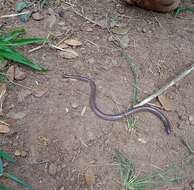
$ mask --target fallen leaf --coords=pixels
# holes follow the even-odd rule
[[[27,156],[27,152],[26,151],[17,149],[14,154],[16,156],[26,157]]]
[[[171,101],[168,97],[164,95],[160,95],[159,97],[158,95],[158,99],[164,110],[169,111],[175,110],[174,109],[173,105]]]
[[[42,87],[40,87],[38,88],[33,91],[33,95],[38,98],[39,98],[48,93],[48,88]]]
[[[43,20],[44,18],[45,17],[38,12],[32,14],[32,18],[37,21]]]
[[[78,53],[71,49],[64,49],[61,53],[60,51],[60,56],[67,59],[71,59],[75,58],[79,56]]]
[[[68,48],[68,45],[65,43],[61,43],[61,44],[57,46],[62,49]]]
[[[0,124],[0,132],[1,134],[5,134],[10,132],[10,130],[8,126],[4,124]]]
[[[82,44],[83,43],[76,38],[71,38],[73,39],[68,39],[64,41],[64,43],[70,46],[77,47],[77,46],[81,46]]]
[[[128,33],[129,29],[128,27],[114,27],[112,30],[113,33],[121,35],[124,35]]]
[[[7,94],[7,88],[6,84],[1,84],[0,87],[0,115],[3,115],[3,105],[5,98]]]
[[[37,144],[41,145],[46,146],[49,144],[49,139],[47,137],[41,136],[39,137],[38,138],[39,143]]]
[[[91,170],[87,170],[85,174],[85,178],[86,184],[90,187],[91,187],[95,184],[96,180],[96,176],[94,174]]]

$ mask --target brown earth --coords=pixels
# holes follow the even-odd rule
[[[105,112],[116,113],[129,107],[133,88],[133,77],[127,63],[122,56],[122,51],[126,52],[132,59],[137,68],[139,96],[137,100],[141,100],[192,64],[194,57],[194,18],[192,13],[184,13],[178,16],[171,14],[160,14],[128,6],[124,3],[116,0],[98,1],[92,0],[88,1],[68,2],[75,5],[75,10],[79,11],[83,9],[83,15],[96,21],[100,26],[93,24],[76,14],[69,4],[59,1],[50,1],[48,7],[54,11],[56,20],[48,14],[48,8],[41,11],[44,16],[44,20],[38,21],[31,19],[26,23],[21,23],[17,17],[5,19],[4,29],[21,26],[26,28],[28,37],[46,37],[50,33],[53,44],[65,38],[79,38],[83,45],[75,49],[79,54],[78,58],[70,59],[64,59],[60,56],[59,51],[53,48],[45,47],[31,53],[27,51],[35,47],[33,46],[19,49],[35,62],[48,68],[49,72],[43,75],[24,69],[28,75],[27,79],[18,83],[31,88],[40,86],[48,89],[48,93],[39,98],[35,97],[26,89],[16,85],[9,85],[8,95],[4,107],[5,116],[12,116],[18,113],[24,116],[13,126],[10,134],[0,136],[0,143],[5,144],[4,149],[13,154],[18,149],[27,151],[27,157],[17,159],[17,166],[9,166],[9,170],[28,181],[39,190],[67,190],[90,189],[83,178],[87,170],[91,170],[96,176],[96,181],[93,189],[104,190],[116,190],[124,188],[118,172],[118,167],[113,158],[115,149],[119,150],[134,161],[137,172],[148,173],[157,168],[164,168],[172,164],[191,164],[193,159],[179,139],[184,137],[193,147],[194,143],[194,126],[192,120],[194,116],[194,74],[190,75],[171,88],[165,93],[174,105],[174,110],[166,113],[173,125],[173,132],[168,137],[165,133],[162,123],[154,116],[148,113],[142,113],[135,116],[137,123],[137,129],[128,130],[126,121],[116,122],[110,122],[104,121],[94,115],[88,104],[89,86],[77,81],[67,81],[62,78],[63,73],[75,73],[90,77],[95,80],[97,86],[98,106]],[[107,21],[113,25],[126,26],[129,30],[126,35],[129,41],[128,47],[123,50],[113,40],[124,36],[111,33],[106,27]],[[189,189],[189,182],[194,178],[192,170],[181,170],[181,175],[187,178],[181,182],[147,189]],[[10,14],[14,12],[16,1],[5,1],[1,14]],[[16,189],[22,188],[7,181]],[[192,1],[187,1],[183,6],[191,5]],[[86,105],[86,110],[83,116],[80,114]],[[49,26],[53,21],[54,25],[50,29]],[[22,94],[24,98],[20,99]]]

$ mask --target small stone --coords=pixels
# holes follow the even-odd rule
[[[145,29],[144,27],[142,30],[143,33],[146,33],[147,31],[146,27]]]
[[[194,117],[193,116],[189,116],[189,121],[191,125],[194,125]]]
[[[74,109],[79,107],[78,103],[74,102],[71,103],[72,108],[74,108]]]
[[[37,21],[43,20],[45,18],[39,13],[37,12],[32,14],[32,18]]]
[[[20,67],[16,67],[15,70],[14,79],[19,81],[23,80],[27,77],[25,73],[18,68]]]
[[[65,187],[62,186],[60,189],[61,190],[65,190]]]
[[[55,176],[57,172],[57,166],[55,164],[51,163],[49,167],[49,171],[48,171],[50,175]]]
[[[18,119],[23,119],[26,115],[26,113],[24,112],[16,112],[18,113],[13,112],[9,112],[7,115],[8,119],[9,118],[18,120],[16,119],[20,120]]]
[[[87,27],[86,30],[88,32],[93,32],[93,29],[91,27]]]
[[[59,22],[58,25],[60,26],[64,26],[65,24],[65,22]]]

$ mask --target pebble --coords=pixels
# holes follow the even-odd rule
[[[51,163],[49,166],[49,170],[48,171],[50,175],[55,176],[57,172],[57,166],[55,164]]]
[[[145,29],[144,27],[142,30],[143,33],[146,33],[147,31],[146,27]]]
[[[11,113],[10,111],[7,115],[8,118],[14,119],[18,120],[16,119],[23,119],[26,115],[26,113],[24,112],[18,112],[16,113],[11,111]]]
[[[91,27],[87,27],[86,30],[88,32],[93,32],[93,29]]]
[[[78,103],[74,102],[71,103],[72,108],[74,108],[74,109],[79,107]]]
[[[45,18],[39,13],[37,12],[32,14],[32,18],[37,21],[43,20]]]
[[[191,125],[194,125],[194,117],[193,116],[189,116],[189,121]]]
[[[65,187],[62,186],[60,189],[61,190],[65,190]]]
[[[17,67],[16,66],[15,71],[14,79],[19,81],[23,80],[27,77],[25,73],[26,72],[21,71],[19,67]]]

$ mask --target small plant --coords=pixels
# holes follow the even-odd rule
[[[48,70],[37,64],[32,63],[32,61],[27,58],[17,51],[16,50],[15,48],[18,47],[31,44],[45,42],[46,40],[47,39],[37,38],[21,38],[20,36],[24,34],[25,32],[26,31],[22,28],[20,28],[14,30],[8,34],[2,33],[0,33],[0,62],[4,60],[8,60],[28,67],[36,71],[44,72]]]
[[[119,169],[121,177],[123,180],[125,186],[130,190],[142,190],[146,188],[144,187],[150,187],[150,188],[156,185],[160,185],[164,184],[173,183],[183,179],[183,177],[178,177],[172,178],[168,176],[169,168],[166,170],[159,170],[155,171],[148,175],[145,175],[142,177],[137,176],[134,165],[132,161],[125,158],[121,152],[117,151],[115,151],[115,158],[116,160],[119,164]]]
[[[133,86],[133,92],[131,100],[132,104],[132,108],[136,103],[137,105],[138,88],[137,90],[138,83],[137,74],[137,70],[136,66],[133,62],[133,61],[129,56],[127,53],[123,52],[123,56],[126,61],[128,64],[128,66],[132,73],[134,79]],[[137,124],[136,120],[133,116],[127,119],[127,125],[129,129],[133,129],[137,128]]]
[[[178,15],[185,12],[189,12],[194,13],[194,7],[189,7],[185,8],[179,7],[175,10],[175,15]]]
[[[0,150],[0,180],[3,176],[4,177],[16,182],[17,183],[31,190],[35,190],[35,188],[31,185],[18,177],[12,174],[5,171],[4,172],[3,160],[6,160],[13,164],[17,163],[16,162],[14,158],[13,160],[13,157],[6,152],[2,150]],[[6,186],[6,185],[1,182],[0,183],[0,190],[11,190],[11,188]]]

